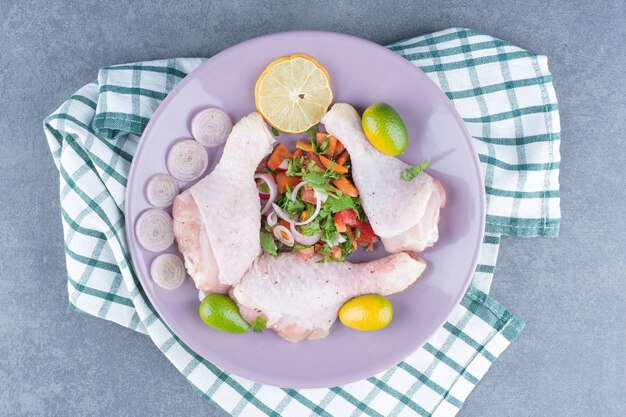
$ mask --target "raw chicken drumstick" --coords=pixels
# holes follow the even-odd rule
[[[320,339],[327,336],[330,328],[335,321],[340,307],[347,301],[356,296],[372,293],[388,295],[402,291],[414,282],[426,268],[426,262],[420,258],[414,258],[406,253],[400,253],[366,263],[354,264],[347,262],[316,263],[316,258],[306,261],[295,253],[282,253],[277,257],[265,254],[256,260],[238,284],[233,286],[230,295],[235,300],[244,319],[250,321],[261,315],[267,319],[267,327],[273,329],[282,337],[291,342],[296,342],[306,339]]]
[[[349,152],[352,166],[352,177],[358,189],[364,210],[376,234],[380,236],[386,251],[394,253],[401,251],[421,251],[433,245],[438,239],[439,209],[445,205],[445,193],[440,183],[424,172],[409,182],[401,178],[402,170],[411,167],[399,159],[382,153],[372,146],[366,137],[361,126],[361,118],[353,107],[344,103],[336,103],[322,120],[328,133],[338,138]]]
[[[221,159],[212,172],[186,191],[175,198],[173,209],[174,231],[179,248],[184,256],[186,269],[195,282],[197,288],[206,293],[215,292],[225,293],[231,285],[237,283],[252,263],[261,253],[259,234],[261,216],[258,192],[253,175],[260,161],[271,152],[275,139],[268,130],[266,125],[260,114],[254,112],[239,121],[233,128],[226,142]]]

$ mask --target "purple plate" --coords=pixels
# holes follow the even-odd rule
[[[254,381],[290,388],[314,388],[335,386],[366,378],[397,364],[425,343],[445,321],[465,292],[476,265],[483,235],[485,212],[484,193],[478,159],[470,137],[460,117],[449,100],[422,72],[405,59],[374,43],[342,34],[322,32],[287,32],[255,38],[230,48],[208,60],[179,83],[158,108],[144,132],[131,167],[126,196],[126,228],[129,246],[135,270],[148,297],[162,319],[183,342],[207,360],[227,371]],[[133,229],[139,214],[150,207],[145,195],[145,184],[153,174],[167,172],[165,161],[168,148],[177,140],[190,137],[191,116],[204,107],[217,106],[226,111],[234,121],[255,110],[253,89],[257,78],[270,61],[294,53],[310,54],[328,70],[336,102],[348,102],[361,111],[374,102],[387,102],[397,110],[406,124],[410,139],[409,148],[400,158],[412,164],[430,160],[428,172],[441,181],[447,192],[447,204],[441,214],[439,243],[422,254],[429,266],[421,278],[405,291],[390,297],[394,307],[394,319],[387,328],[373,333],[355,331],[336,323],[327,339],[293,344],[285,341],[271,331],[258,334],[233,335],[216,331],[204,325],[199,317],[197,292],[191,279],[174,291],[163,290],[154,284],[149,274],[150,263],[158,254],[144,251],[138,243]],[[373,253],[358,252],[350,259],[356,262],[378,258],[385,255],[381,244]],[[221,149],[210,151],[209,172],[219,160]],[[281,137],[281,142],[295,142],[295,135]],[[177,254],[174,244],[168,251]]]

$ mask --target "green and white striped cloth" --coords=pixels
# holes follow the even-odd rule
[[[559,159],[560,129],[556,98],[546,58],[472,30],[450,29],[388,46],[423,70],[454,103],[473,136],[481,160],[487,194],[487,224],[481,258],[469,290],[444,326],[420,349],[393,368],[362,381],[327,389],[302,390],[284,389],[255,383],[228,373],[207,362],[178,339],[161,320],[141,288],[130,263],[124,229],[124,192],[130,164],[142,131],[160,102],[184,76],[200,64],[204,59],[175,59],[113,66],[101,69],[97,80],[80,89],[44,121],[44,128],[53,157],[60,174],[60,194],[67,260],[69,300],[71,307],[146,334],[207,401],[234,416],[324,416],[328,417],[361,416],[454,416],[470,392],[522,328],[523,323],[486,294],[490,287],[501,236],[557,236],[559,228]]]

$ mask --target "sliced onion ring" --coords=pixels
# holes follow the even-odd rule
[[[150,269],[151,276],[154,282],[160,287],[169,290],[176,289],[184,282],[186,275],[185,267],[181,259],[177,255],[165,253],[158,256],[152,262]]]
[[[319,215],[321,208],[321,198],[320,194],[323,194],[316,191],[314,193],[316,200],[316,205],[314,213],[310,217],[303,221],[296,221],[293,219],[286,213],[276,204],[272,203],[274,210],[280,218],[290,223],[297,225],[304,225],[309,223],[315,219]],[[298,186],[293,189],[295,190]],[[299,185],[303,183],[297,184]]]
[[[268,214],[266,219],[267,223],[269,226],[273,226],[277,224],[278,222],[278,217],[275,211],[273,211]]]
[[[322,236],[322,231],[316,234],[311,236],[306,236],[298,232],[294,224],[290,222],[290,230],[292,234],[295,241],[301,244],[306,245],[312,245],[318,242]]]
[[[216,147],[225,143],[232,129],[232,122],[228,115],[222,110],[218,108],[207,108],[199,112],[192,118],[191,128],[192,134],[196,141],[205,146],[210,147]]]
[[[146,186],[146,193],[148,201],[154,206],[162,208],[170,206],[179,192],[179,186],[175,179],[171,176],[166,174],[155,174],[149,181]]]
[[[184,139],[174,144],[168,153],[167,164],[168,170],[175,179],[182,181],[192,181],[201,177],[208,167],[208,154],[204,146],[192,139]]]
[[[281,225],[275,227],[273,233],[276,238],[284,244],[290,247],[293,247],[294,243],[294,237],[290,231],[290,230],[285,227]]]
[[[270,208],[278,196],[278,190],[277,185],[272,176],[266,173],[258,173],[254,175],[254,179],[260,179],[265,182],[268,186],[269,190],[269,197],[267,201],[261,211],[261,214],[265,214]]]
[[[172,219],[168,213],[159,209],[149,209],[140,215],[136,222],[135,231],[138,241],[147,251],[158,252],[166,249],[173,244],[174,240],[173,225]]]

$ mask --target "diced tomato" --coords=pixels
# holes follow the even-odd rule
[[[302,259],[306,261],[312,259],[315,254],[315,250],[313,246],[312,246],[305,249],[301,249],[297,251],[297,253]]]
[[[276,181],[278,188],[281,193],[286,193],[287,184],[291,190],[302,180],[298,177],[287,176],[285,172],[278,172],[276,175]]]
[[[352,197],[358,197],[358,191],[356,187],[345,177],[339,177],[332,180],[333,185],[345,195]]]
[[[352,209],[348,209],[337,212],[334,216],[335,223],[339,223],[345,225],[355,227],[359,226],[359,221],[357,217],[356,212]]]
[[[306,160],[315,162],[316,166],[317,166],[322,169],[326,169],[325,168],[321,161],[319,156],[312,152],[309,152],[305,157]]]
[[[331,165],[331,160],[321,155],[320,154],[319,158],[321,162],[324,167],[333,171],[340,174],[344,174],[348,173],[348,169],[343,166],[336,163],[335,163]]]
[[[356,239],[358,243],[364,246],[375,242],[377,237],[370,224],[371,223],[360,221],[358,227],[360,235]]]
[[[283,219],[279,219],[279,225],[283,226],[288,229],[290,229],[290,223]]]
[[[285,159],[291,159],[292,155],[286,147],[280,142],[276,147],[267,161],[267,165],[270,170],[275,171],[279,166]]]
[[[314,190],[306,185],[301,188],[300,194],[300,198],[304,201],[311,204],[316,204],[316,201],[315,194]]]
[[[315,253],[317,253],[322,249],[323,245],[321,243],[317,243],[314,245],[314,249]]]

